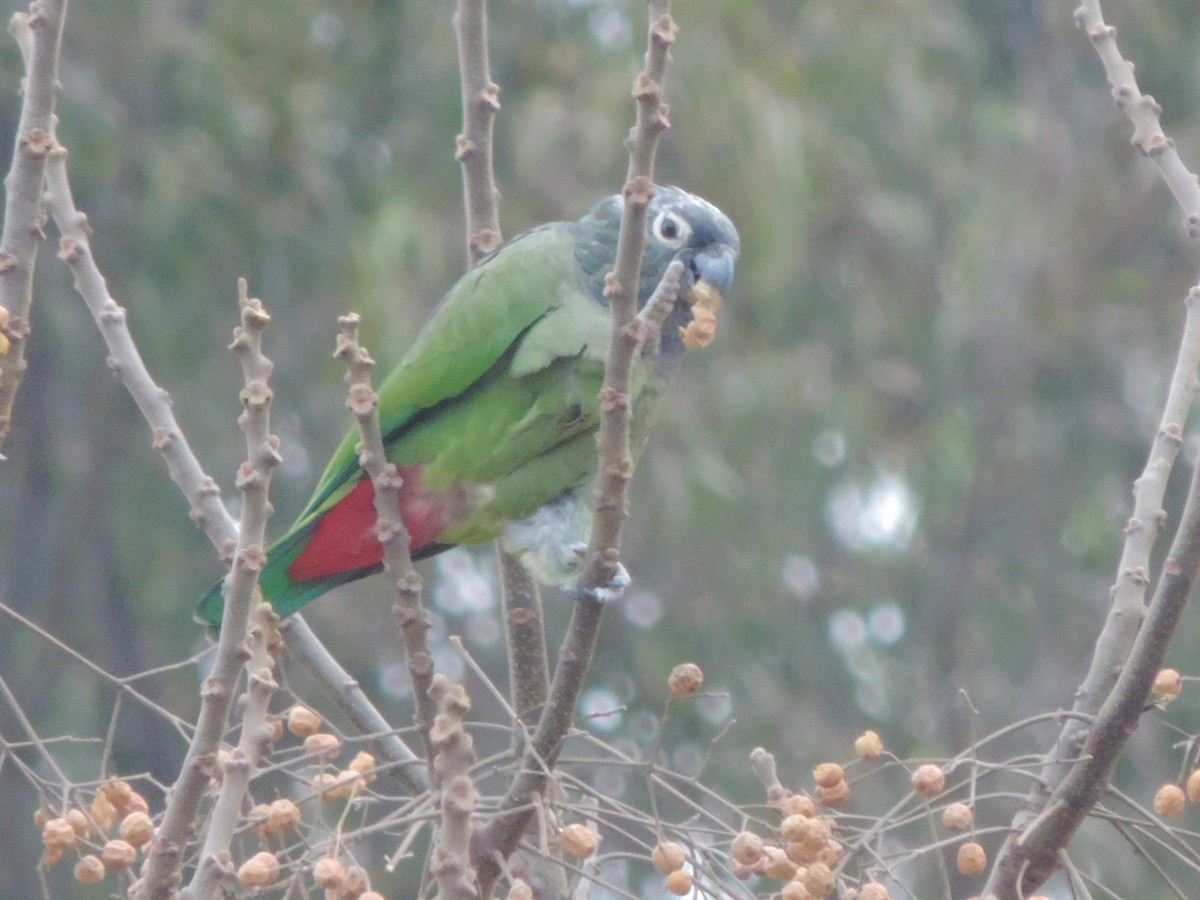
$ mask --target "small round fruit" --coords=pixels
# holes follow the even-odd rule
[[[318,732],[322,723],[321,717],[314,711],[298,703],[290,709],[287,718],[287,728],[296,737],[305,738]]]
[[[863,885],[858,894],[858,900],[891,900],[890,894],[885,886],[877,882],[871,882]]]
[[[945,776],[940,767],[932,764],[924,764],[917,768],[913,774],[911,780],[914,791],[921,796],[930,797],[937,796],[945,787]]]
[[[731,845],[731,855],[733,859],[744,866],[755,866],[763,857],[763,843],[761,838],[753,832],[744,831],[737,834],[734,838]]]
[[[345,879],[345,868],[339,860],[325,856],[313,866],[313,878],[318,887],[328,890],[335,891],[339,889]]]
[[[867,730],[855,740],[854,745],[855,753],[860,759],[873,760],[879,757],[883,750],[883,744],[878,734],[872,730]]]
[[[958,849],[956,863],[958,871],[965,876],[979,876],[985,871],[987,863],[987,856],[982,846],[978,843],[973,841],[962,844]]]
[[[596,851],[599,839],[595,832],[582,823],[573,823],[563,829],[560,839],[563,850],[569,855],[582,859],[592,856]]]
[[[1159,789],[1154,798],[1153,806],[1156,813],[1161,816],[1170,817],[1177,815],[1183,810],[1185,803],[1184,791],[1174,784],[1165,784]]]
[[[102,860],[107,869],[116,871],[132,867],[137,859],[137,849],[125,840],[115,839],[107,842],[102,849]]]
[[[702,669],[696,663],[684,663],[676,666],[670,674],[668,680],[668,686],[671,693],[674,697],[690,697],[698,693],[703,683],[704,677]]]
[[[960,801],[950,804],[943,809],[942,816],[943,826],[951,832],[964,832],[973,826],[973,813],[970,807]]]
[[[142,812],[131,812],[122,820],[119,830],[119,836],[134,847],[140,847],[150,842],[154,832],[153,822],[147,814]]]
[[[666,883],[667,890],[671,893],[678,896],[684,896],[691,892],[693,884],[692,876],[686,871],[680,869],[672,872],[667,876]]]
[[[667,875],[682,868],[686,857],[686,852],[683,846],[674,842],[662,842],[654,847],[651,853],[651,860],[657,871],[663,875]]]
[[[844,770],[839,764],[830,762],[820,764],[814,768],[813,773],[814,780],[819,787],[831,787],[844,780]]]
[[[76,880],[84,884],[96,884],[103,880],[107,871],[100,858],[92,854],[88,854],[81,857],[76,863],[74,869],[74,876]]]
[[[850,790],[847,782],[841,780],[830,786],[818,785],[815,792],[817,802],[823,806],[830,808],[839,808],[844,805],[849,796]]]
[[[75,829],[67,819],[59,817],[51,819],[45,823],[42,829],[42,842],[47,847],[63,847],[73,845],[78,837]]]
[[[1200,768],[1190,774],[1186,782],[1186,792],[1188,799],[1195,803],[1200,803]]]
[[[1182,678],[1179,672],[1170,668],[1164,668],[1157,673],[1151,688],[1151,695],[1160,700],[1169,698],[1173,699],[1180,694],[1182,686]]]

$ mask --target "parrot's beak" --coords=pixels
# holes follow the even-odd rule
[[[715,337],[715,313],[732,284],[736,254],[736,248],[727,247],[721,249],[707,250],[694,257],[690,263],[696,283],[687,298],[692,307],[693,320],[686,326],[680,329],[680,338],[685,348],[707,347]]]

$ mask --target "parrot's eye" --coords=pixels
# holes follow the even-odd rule
[[[671,246],[682,246],[690,238],[691,229],[687,222],[674,212],[664,211],[654,221],[652,231],[656,238]]]

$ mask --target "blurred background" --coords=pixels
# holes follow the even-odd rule
[[[705,781],[739,804],[763,800],[746,755],[760,743],[776,752],[785,782],[802,787],[814,762],[849,758],[853,736],[872,727],[899,756],[951,755],[1004,724],[1070,704],[1105,612],[1131,493],[1156,425],[1197,260],[1169,194],[1136,149],[1069,3],[1010,0],[690,0],[674,9],[681,31],[667,83],[672,125],[659,150],[659,178],[708,197],[738,224],[743,250],[734,292],[721,311],[716,343],[690,355],[637,473],[625,546],[633,591],[606,619],[583,710],[605,738],[688,773],[707,761]],[[265,346],[275,362],[273,422],[286,458],[273,483],[277,535],[300,509],[348,424],[340,369],[331,356],[339,313],[363,313],[363,340],[386,372],[466,262],[459,170],[452,151],[461,116],[450,2],[115,0],[71,5],[64,39],[60,117],[77,204],[90,215],[96,258],[202,461],[235,505],[240,369],[226,348],[236,317],[236,277],[245,275],[273,315]],[[106,366],[104,345],[49,242],[40,257],[29,366],[0,474],[0,599],[119,677],[177,662],[204,646],[191,610],[223,569],[151,447],[147,428]],[[631,81],[644,53],[644,4],[630,0],[511,0],[491,8],[491,63],[503,106],[496,123],[496,161],[506,236],[547,220],[574,218],[623,181]],[[1188,164],[1200,168],[1200,6],[1183,0],[1107,4],[1106,14]],[[105,736],[115,707],[114,688],[7,616],[0,616],[0,671],[41,735]],[[406,675],[378,578],[315,602],[305,615],[395,722],[409,721]],[[456,633],[503,686],[503,646],[493,554],[487,547],[451,553],[424,567],[441,667],[462,672],[445,638]],[[110,771],[172,780],[185,745],[160,719],[127,702],[116,719]],[[1155,714],[1135,736],[1117,781],[1144,801],[1182,765],[1176,734]],[[31,824],[0,858],[0,897],[30,896],[40,842]],[[687,659],[700,663],[716,696],[673,710],[662,734],[667,672]],[[10,40],[0,43],[0,109],[6,169],[19,108],[20,56]],[[196,710],[197,671],[185,667],[138,683],[156,702],[187,717]],[[12,764],[0,767],[0,807],[28,822],[38,799]],[[1116,890],[1136,892],[1145,864],[1097,851],[1093,866]],[[1200,625],[1188,618],[1168,661],[1186,674],[1197,671]],[[95,744],[61,749],[72,778],[101,777]],[[1168,718],[1185,732],[1197,727],[1200,702],[1186,690]],[[569,611],[553,593],[546,596],[551,646],[557,646]],[[1023,731],[1007,750],[1043,751],[1054,731]],[[0,736],[22,736],[10,708],[0,706]],[[1167,526],[1177,522],[1184,470],[1174,479]],[[480,719],[498,715],[469,677]],[[1192,426],[1185,447],[1189,464],[1199,446]]]

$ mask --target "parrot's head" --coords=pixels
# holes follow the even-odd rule
[[[671,262],[678,259],[686,266],[679,298],[663,329],[661,349],[665,356],[675,356],[685,347],[706,346],[712,339],[715,326],[715,311],[732,285],[735,263],[741,245],[732,221],[710,202],[674,186],[657,186],[647,213],[646,240],[639,289],[639,308],[648,300]],[[596,296],[602,296],[604,276],[614,265],[623,201],[619,194],[599,201],[578,225],[581,231],[578,258],[587,278],[594,282]]]

